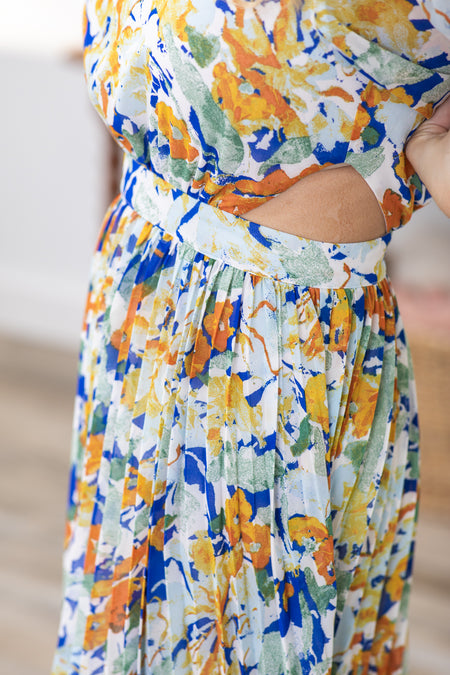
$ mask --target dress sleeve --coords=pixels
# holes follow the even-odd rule
[[[415,64],[448,77],[450,73],[450,0],[380,0],[375,3],[371,0],[305,0],[305,6],[313,5],[319,24],[329,26],[329,32],[339,35],[343,30],[349,30],[381,49],[404,60],[405,66],[401,72],[408,78],[408,61],[411,67]],[[403,84],[408,84],[407,78]],[[402,86],[401,80],[397,83]]]
[[[446,68],[446,72],[450,74],[450,4],[449,0],[422,0],[423,9],[429,18],[430,22],[438,33],[438,38],[443,44],[443,53],[446,60],[443,67]],[[443,102],[450,94],[450,77],[449,77],[441,97],[435,102],[433,102],[433,110]]]
[[[440,75],[442,79],[441,83],[424,95],[424,101],[428,103],[428,109],[425,114],[426,108],[422,108],[423,116],[418,118],[417,122],[410,131],[406,139],[407,141],[421,123],[450,95],[450,0],[414,0],[414,7],[411,12],[410,17],[411,24],[422,39],[416,43],[419,45],[414,59],[422,66]],[[431,197],[418,176],[414,173],[413,181],[416,186],[414,208],[421,208]]]

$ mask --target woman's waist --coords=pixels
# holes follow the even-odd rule
[[[373,191],[362,177],[352,166],[345,164],[327,166],[301,179],[284,192],[254,209],[246,212],[244,217],[265,226],[310,239],[340,243],[360,242],[381,237],[386,233],[386,224],[383,212]]]
[[[391,235],[386,235],[357,242],[331,242],[284,231],[277,220],[276,227],[263,224],[222,210],[171,185],[144,166],[127,157],[125,161],[122,183],[122,195],[128,205],[144,219],[176,239],[209,257],[254,274],[305,287],[352,288],[376,284],[386,276],[384,254]]]

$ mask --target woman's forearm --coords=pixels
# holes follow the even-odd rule
[[[438,205],[445,214],[450,218],[450,96],[435,112],[432,117],[421,125],[411,137],[406,147],[406,156]]]

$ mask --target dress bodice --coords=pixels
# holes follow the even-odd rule
[[[408,135],[428,116],[450,88],[450,21],[445,11],[446,0],[353,0],[307,0],[301,5],[290,0],[266,0],[259,4],[244,0],[87,0],[85,51],[86,74],[94,104],[125,151],[174,186],[225,211],[242,214],[283,191],[307,174],[334,164],[349,163],[364,177],[379,201],[390,230],[403,224],[429,196],[402,152]]]

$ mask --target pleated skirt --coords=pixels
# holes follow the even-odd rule
[[[383,259],[389,236],[368,242],[339,245],[313,241],[260,226],[200,202],[172,188],[145,169],[129,162],[120,195],[107,212],[94,258],[83,329],[75,417],[64,564],[64,598],[53,675],[239,675],[396,675],[404,672],[407,619],[417,502],[418,440],[416,401],[408,348]]]

